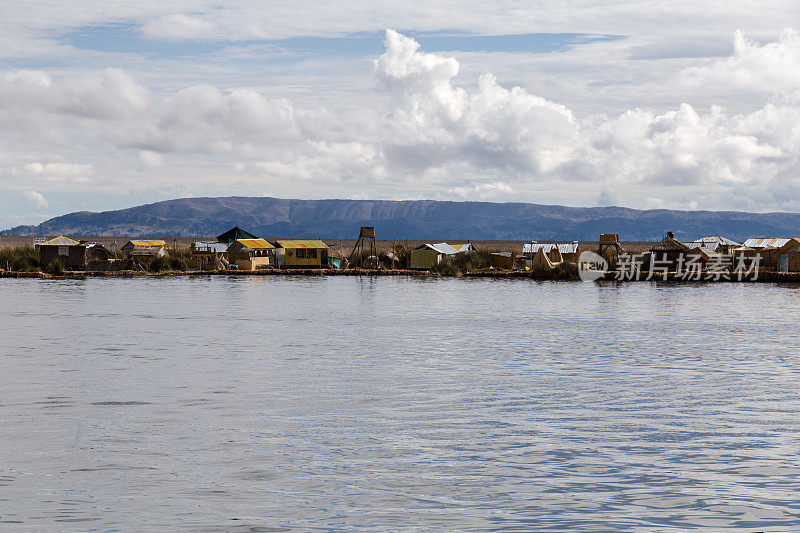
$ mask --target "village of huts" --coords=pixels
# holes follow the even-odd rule
[[[331,249],[320,239],[267,239],[236,226],[211,240],[195,240],[187,247],[157,239],[132,239],[122,245],[74,240],[66,236],[36,240],[35,247],[38,257],[28,260],[29,265],[35,261],[42,270],[103,271],[254,271],[268,269],[400,269],[432,272],[445,275],[458,275],[469,272],[526,271],[542,272],[557,271],[573,276],[583,251],[594,252],[604,259],[607,270],[614,270],[624,256],[634,254],[645,270],[652,263],[667,271],[680,270],[688,261],[706,268],[713,263],[721,264],[720,257],[744,258],[752,262],[757,255],[761,271],[800,272],[800,238],[760,237],[747,239],[742,243],[720,236],[700,237],[692,241],[679,241],[672,232],[667,232],[659,242],[626,250],[616,234],[601,234],[597,242],[525,242],[516,249],[492,250],[485,246],[478,248],[471,242],[427,242],[408,247],[394,241],[379,251],[375,239],[375,228],[363,226],[353,249]],[[11,260],[0,268],[11,269]]]

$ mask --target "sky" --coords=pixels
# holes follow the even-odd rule
[[[104,211],[174,198],[204,196],[271,196],[287,198],[419,199],[525,202],[579,206],[617,205],[645,209],[800,211],[800,5],[796,2],[702,2],[506,1],[424,2],[347,1],[87,1],[0,0],[0,229],[38,222],[76,210]]]

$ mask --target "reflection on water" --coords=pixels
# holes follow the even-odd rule
[[[693,527],[783,530],[800,528],[798,491],[798,317],[800,290],[791,286],[543,283],[530,281],[243,277],[239,278],[91,279],[83,281],[0,280],[0,421],[0,529],[47,530],[178,530],[277,531],[301,529],[348,529],[681,530]]]

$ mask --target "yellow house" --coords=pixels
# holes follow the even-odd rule
[[[238,239],[227,248],[228,261],[231,265],[235,265],[241,270],[254,270],[267,267],[274,264],[274,246],[263,239],[258,238],[254,239]]]
[[[461,253],[468,253],[476,250],[472,244],[457,244],[439,243],[437,244],[425,244],[418,247],[410,252],[409,264],[409,268],[420,270],[430,270],[441,262],[444,257],[449,256],[454,256]]]
[[[328,248],[326,244],[319,240],[279,240],[275,242],[276,247],[275,256],[278,266],[289,268],[321,268],[328,265]]]

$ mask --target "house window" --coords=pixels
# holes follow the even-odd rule
[[[296,252],[296,257],[299,259],[304,259],[307,257],[305,249],[297,249]]]
[[[315,249],[311,249],[307,250],[307,258],[312,259],[316,259],[317,257],[317,250]]]

